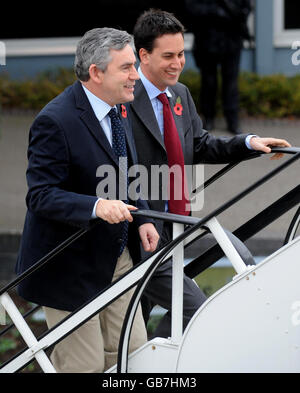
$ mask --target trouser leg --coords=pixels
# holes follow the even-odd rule
[[[114,302],[69,335],[55,346],[51,356],[52,363],[57,372],[64,373],[97,373],[102,372],[116,363],[120,334],[125,314],[134,289],[125,293]],[[130,352],[136,349],[142,345],[147,341],[146,327],[142,315],[141,308],[139,307],[133,324],[129,349]],[[132,267],[132,261],[127,248],[125,248],[124,252],[118,260],[113,278],[114,281]],[[52,327],[71,313],[67,311],[62,311],[47,307],[43,307],[45,312],[47,324],[50,329]]]
[[[172,295],[172,262],[168,261],[158,268],[149,282],[144,292],[144,297],[142,300],[143,314],[147,322],[148,320],[150,311],[157,304],[168,310],[162,319],[154,332],[153,336],[168,337],[171,335],[171,317]],[[189,321],[206,299],[205,295],[195,282],[184,274],[183,293],[183,328],[184,330]],[[166,224],[161,237],[162,244],[172,237],[172,233],[170,225]]]
[[[135,289],[135,287],[123,294],[116,302],[112,303],[100,313],[100,319],[104,344],[105,364],[105,370],[117,363],[117,358],[120,335],[123,323],[128,306]],[[147,332],[141,309],[141,305],[139,304],[133,324],[129,344],[129,352],[132,352],[140,347],[147,342]],[[132,260],[126,247],[123,253],[124,260],[120,269],[116,268],[113,278],[113,282],[117,279],[132,267]]]
[[[100,324],[99,317],[100,316],[96,315],[57,344],[55,346],[51,355],[51,360],[55,370],[59,373],[101,373],[104,371],[105,359],[104,361],[103,341]],[[55,309],[47,307],[43,307],[45,314],[48,328],[51,328],[71,313],[69,312]]]
[[[171,315],[172,287],[172,266],[171,262],[165,262],[167,263],[159,268],[150,281],[144,294],[151,300],[152,304],[158,304],[168,310],[162,319],[154,332],[153,336],[168,337],[171,335]],[[188,323],[194,314],[206,299],[205,295],[192,279],[184,275],[183,296],[183,329],[185,329]]]

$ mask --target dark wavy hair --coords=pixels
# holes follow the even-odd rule
[[[171,13],[158,9],[150,9],[141,14],[137,20],[133,30],[134,42],[138,58],[139,56],[139,50],[142,48],[146,49],[150,54],[154,47],[154,43],[155,39],[163,35],[168,34],[174,34],[181,33],[183,36],[185,29],[181,22]]]

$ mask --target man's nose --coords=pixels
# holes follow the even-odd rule
[[[138,73],[134,65],[131,70],[130,75],[129,74],[130,79],[136,80],[140,78]]]
[[[177,69],[181,68],[181,60],[180,58],[176,58],[172,63],[172,66]]]

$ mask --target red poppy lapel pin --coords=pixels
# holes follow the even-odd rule
[[[176,104],[175,104],[174,108],[173,108],[176,115],[180,116],[182,115],[183,107],[181,103],[181,99],[179,95],[176,100]]]
[[[125,105],[121,104],[121,114],[123,118],[127,118],[127,111]]]

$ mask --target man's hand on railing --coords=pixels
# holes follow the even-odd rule
[[[262,151],[265,153],[271,153],[271,147],[291,147],[290,143],[283,139],[279,139],[270,137],[263,138],[254,136],[250,140],[250,144],[253,149],[258,151]],[[285,154],[283,153],[276,153],[270,158],[273,160],[283,158],[281,157]]]
[[[115,224],[127,220],[132,223],[133,219],[130,213],[131,210],[137,210],[136,206],[126,204],[122,201],[118,200],[110,200],[100,199],[97,204],[96,209],[96,216],[106,221],[111,224]]]
[[[143,247],[146,252],[154,252],[157,247],[159,239],[159,235],[155,228],[155,226],[151,223],[145,223],[138,228],[140,237]]]

